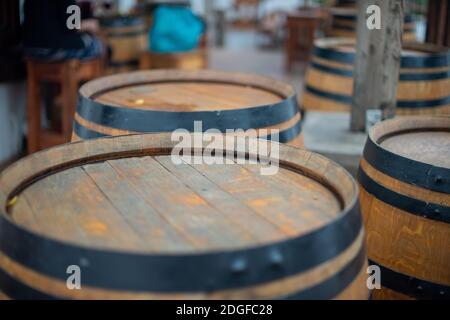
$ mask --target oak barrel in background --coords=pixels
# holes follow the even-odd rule
[[[200,40],[198,48],[190,51],[167,53],[160,53],[149,51],[147,51],[141,55],[140,62],[140,70],[157,69],[169,69],[196,70],[208,68],[208,60],[207,37],[205,33]]]
[[[245,155],[226,140],[226,148],[214,150],[216,156],[226,153],[232,155],[233,164],[215,165],[185,163],[176,166],[169,155],[177,142],[171,142],[169,134],[147,134],[104,138],[77,142],[48,149],[24,158],[0,174],[0,289],[8,298],[23,299],[35,298],[127,299],[367,299],[366,273],[367,265],[364,231],[358,205],[358,187],[351,175],[338,165],[321,156],[301,149],[263,140],[271,150],[279,146],[279,157],[273,154],[253,164],[239,162],[247,157],[257,159],[251,151]],[[68,290],[66,268],[75,264],[81,268],[81,290]],[[260,170],[266,166],[263,161],[280,159],[280,168],[276,175],[262,175]],[[183,155],[209,151],[202,145],[184,151]]]
[[[142,55],[140,59],[140,70],[155,69],[171,69],[192,70],[196,70],[203,69],[207,68],[208,61],[207,54],[207,49],[197,49],[192,51],[175,53],[161,53],[147,52]]]
[[[357,10],[349,3],[348,6],[344,7],[331,8],[330,11],[331,21],[331,25],[328,29],[326,33],[328,37],[333,37],[356,38],[357,20]],[[410,15],[406,15],[404,18],[403,37],[403,41],[407,42],[410,41],[417,41],[415,23]]]
[[[373,299],[401,299],[405,298],[428,299],[450,299],[450,117],[419,117],[404,117],[386,121],[375,126],[369,135],[358,175],[360,186],[360,200],[367,233],[368,253],[371,263],[379,265],[381,269],[381,282],[383,290],[373,290]]]
[[[404,45],[401,61],[400,77],[397,94],[397,115],[434,114],[450,114],[450,49],[438,47],[428,44],[414,44],[410,43]],[[303,97],[303,106],[304,110],[346,112],[350,110],[353,88],[353,68],[355,60],[355,39],[328,38],[316,40],[313,57],[307,72]]]
[[[280,81],[265,77],[247,74],[222,72],[209,70],[194,71],[160,70],[158,71],[143,71],[100,78],[90,82],[81,87],[79,94],[79,102],[75,118],[73,140],[99,138],[97,137],[140,133],[171,132],[177,129],[185,129],[193,133],[195,121],[202,121],[202,130],[217,129],[224,132],[228,129],[279,129],[279,142],[303,146],[301,131],[301,118],[295,91],[292,86]],[[258,131],[259,137],[272,138],[269,131]]]
[[[101,31],[111,49],[111,59],[110,57],[108,72],[111,73],[125,72],[139,69],[139,61],[141,54],[147,50],[148,44],[148,37],[147,33],[148,29],[147,24],[144,18],[139,16],[115,16],[113,17],[105,17],[100,20]]]

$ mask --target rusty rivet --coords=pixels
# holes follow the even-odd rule
[[[242,273],[246,271],[247,269],[247,262],[246,260],[242,258],[238,258],[232,262],[231,269],[232,272],[236,274]]]
[[[88,259],[84,257],[81,257],[79,261],[79,262],[82,267],[88,267],[90,264]]]
[[[281,266],[284,259],[280,251],[278,250],[271,250],[269,254],[269,258],[272,266],[277,267]]]

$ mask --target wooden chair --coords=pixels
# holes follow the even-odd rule
[[[314,44],[314,41],[316,33],[319,29],[327,16],[323,10],[317,9],[304,9],[288,16],[287,19],[286,56],[286,62],[285,66],[287,71],[291,69],[295,61],[308,61],[310,58]]]
[[[27,59],[27,97],[28,149],[28,153],[32,153],[48,147],[64,143],[69,142],[71,138],[73,118],[76,106],[78,85],[82,81],[88,81],[102,75],[104,64],[104,57],[97,58],[85,61],[73,60],[68,60],[60,62],[46,62]],[[58,83],[61,87],[62,108],[61,113],[61,130],[58,130],[53,123],[50,129],[45,129],[41,128],[41,103],[42,99],[40,85],[43,82]]]

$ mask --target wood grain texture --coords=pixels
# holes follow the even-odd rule
[[[289,146],[280,145],[281,168],[276,176],[262,176],[258,169],[263,164],[240,164],[238,155],[231,164],[211,165],[186,163],[175,166],[169,155],[176,142],[172,142],[167,134],[147,134],[90,140],[69,144],[34,154],[16,163],[0,174],[0,201],[2,217],[32,232],[62,242],[93,249],[145,254],[163,253],[173,255],[236,251],[245,248],[251,248],[302,236],[334,222],[355,204],[358,192],[355,182],[345,170],[322,156]],[[0,268],[10,276],[24,284],[47,294],[66,298],[91,299],[264,299],[287,296],[320,284],[344,269],[365,249],[365,234],[362,228],[349,246],[333,258],[303,272],[285,277],[276,281],[264,282],[253,286],[193,293],[134,292],[84,286],[82,290],[68,290],[65,282],[38,272],[0,252]],[[367,299],[368,294],[364,277],[365,263],[362,270],[356,270],[352,281],[335,297],[343,299]],[[226,147],[225,151],[237,151],[232,147]]]
[[[381,286],[381,289],[373,290],[372,293],[372,300],[414,300],[414,299],[408,296]]]
[[[14,220],[23,222],[34,231],[49,234],[56,239],[74,242],[78,244],[133,251],[154,252],[230,249],[273,241],[279,241],[288,236],[296,236],[322,226],[336,217],[340,210],[340,205],[334,194],[314,180],[283,169],[275,176],[264,177],[259,175],[260,165],[174,165],[169,156],[155,158],[150,157],[115,160],[71,169],[50,176],[33,184],[20,195],[11,213]],[[31,204],[34,215],[27,218]],[[233,219],[230,211],[238,214]],[[206,185],[199,189],[199,182]],[[245,228],[252,228],[251,233]]]
[[[144,85],[137,85],[130,87],[114,89],[100,94],[94,100],[103,104],[123,106],[134,109],[175,111],[195,111],[228,110],[247,108],[253,106],[275,103],[281,101],[282,97],[264,89],[246,87],[244,84],[240,85],[221,83],[204,83],[192,81],[188,83],[183,82],[159,83]]]

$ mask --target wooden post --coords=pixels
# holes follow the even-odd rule
[[[390,118],[395,115],[396,97],[400,66],[401,52],[401,44],[403,24],[403,0],[359,0],[358,5],[357,44],[352,105],[351,116],[351,131],[366,131],[366,112],[370,109],[381,109],[383,119]],[[375,5],[380,8],[381,22],[381,28],[370,30],[367,25],[368,14],[367,10],[370,5]]]

